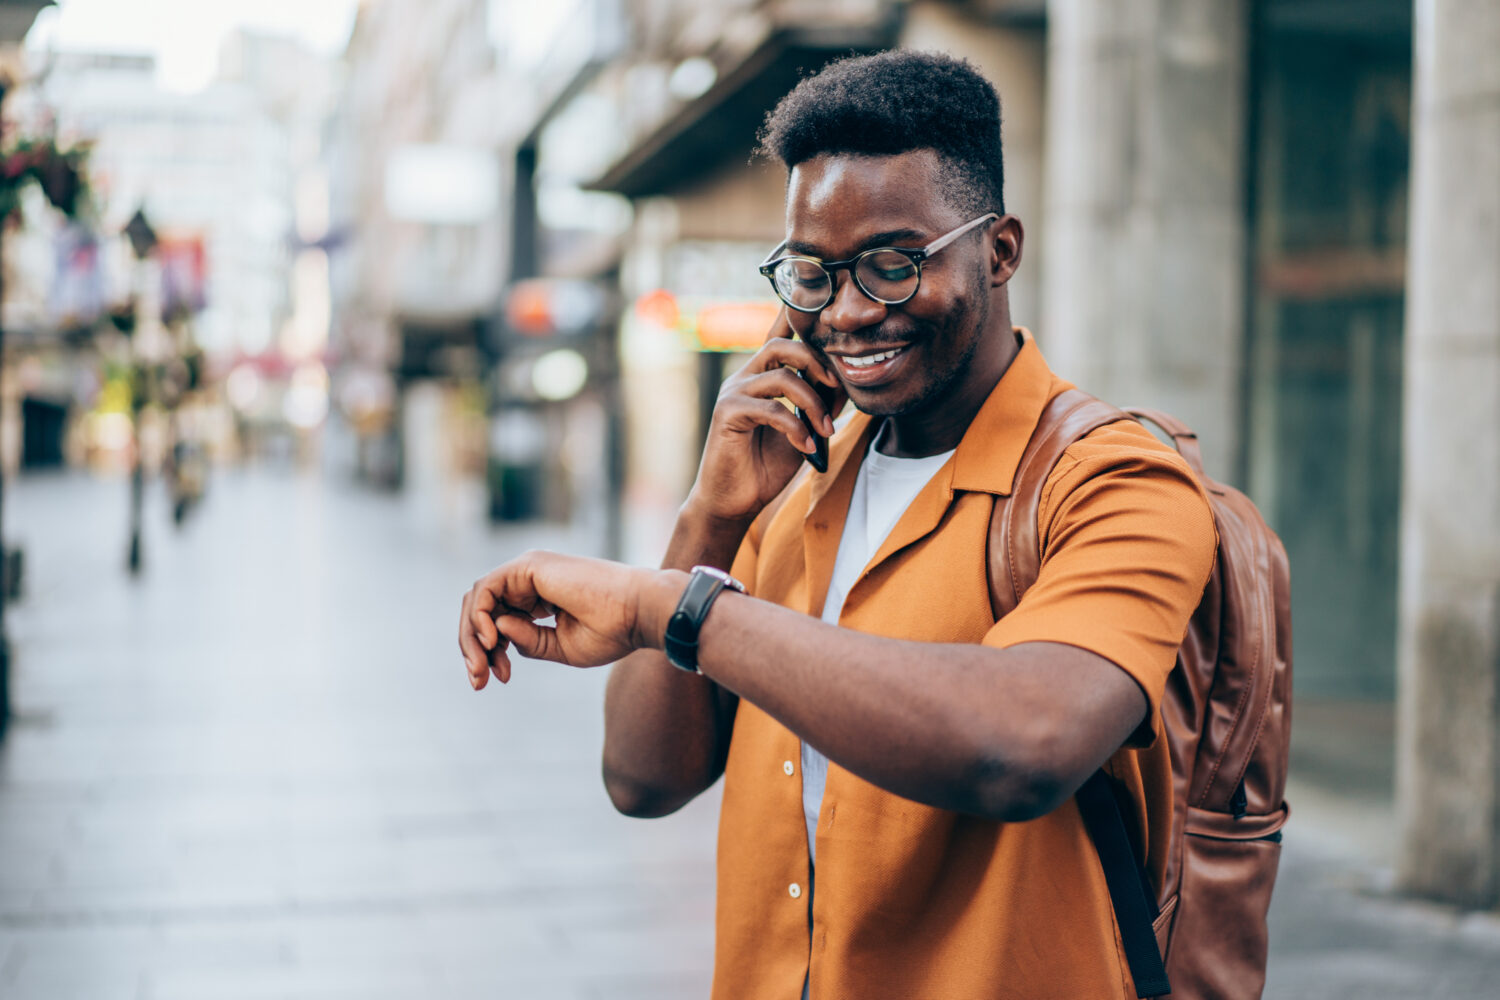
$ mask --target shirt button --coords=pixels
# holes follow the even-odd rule
[[[789,760],[784,762],[783,767],[784,773],[788,776],[792,776],[795,770],[793,762]]]
[[[801,886],[795,882],[789,885],[789,895],[794,899],[800,898],[802,891]]]

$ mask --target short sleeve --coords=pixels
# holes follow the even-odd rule
[[[1088,650],[1115,663],[1138,683],[1149,701],[1148,723],[1131,740],[1136,746],[1150,745],[1160,732],[1160,701],[1189,621],[1200,601],[1216,556],[1217,540],[1209,501],[1184,461],[1138,425],[1117,424],[1102,428],[1068,449],[1045,485],[1038,514],[1043,555],[1038,578],[1013,611],[995,624],[982,641],[998,648],[1039,641],[1063,643]]]

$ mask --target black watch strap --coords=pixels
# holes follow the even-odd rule
[[[666,628],[664,639],[664,650],[671,664],[689,672],[698,673],[698,637],[708,613],[717,597],[727,588],[744,593],[744,586],[728,574],[714,567],[694,566],[688,584]]]

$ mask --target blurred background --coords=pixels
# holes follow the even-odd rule
[[[711,970],[715,790],[670,819],[643,824],[613,815],[597,778],[603,672],[524,666],[509,689],[470,693],[452,642],[459,597],[478,574],[539,544],[652,565],[690,483],[719,382],[763,337],[777,309],[755,266],[782,237],[783,170],[750,156],[763,115],[801,77],[840,55],[908,45],[970,58],[1002,94],[1008,206],[1028,227],[1011,305],[1060,374],[1113,401],[1168,409],[1198,429],[1212,473],[1248,491],[1285,542],[1293,565],[1296,670],[1291,820],[1273,915],[1269,997],[1492,996],[1500,961],[1500,125],[1500,5],[1492,0],[265,0],[0,0],[0,522],[0,994],[9,997],[703,997]]]

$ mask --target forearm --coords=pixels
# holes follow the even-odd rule
[[[606,689],[603,770],[606,787],[617,808],[630,815],[655,816],[671,813],[712,784],[722,772],[737,698],[707,679],[674,668],[658,648],[642,648],[615,664]],[[714,522],[685,509],[676,525],[663,562],[663,569],[687,570],[698,563],[729,569],[748,526],[744,523]]]
[[[1068,795],[1131,732],[1129,719],[1118,734],[1080,746],[1077,729],[1091,708],[1088,686],[1059,700],[1055,679],[1038,664],[1053,648],[1041,643],[1005,651],[975,644],[933,644],[883,638],[836,627],[764,601],[727,594],[715,604],[700,635],[699,666],[706,676],[760,707],[841,766],[894,794],[939,807],[1006,820],[1024,820],[1047,812]],[[1074,696],[1084,701],[1077,716],[1062,707]],[[1101,659],[1106,671],[1124,677],[1119,670]]]

